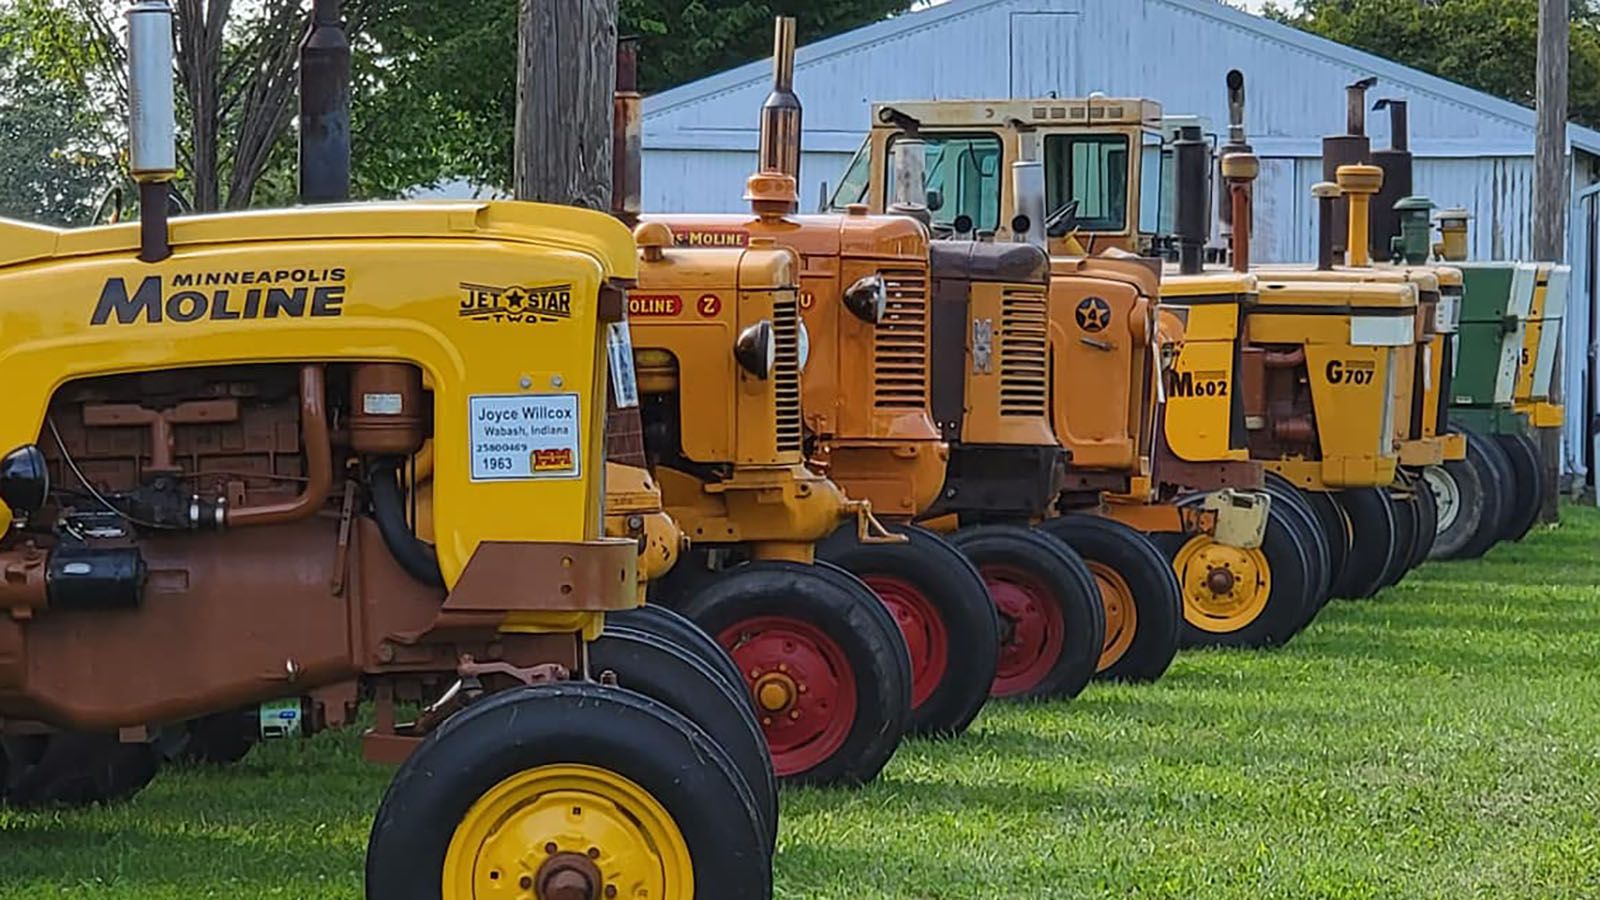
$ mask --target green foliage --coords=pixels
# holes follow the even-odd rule
[[[432,0],[377,0],[364,34],[353,131],[356,181],[366,195],[389,195],[417,184],[459,177],[490,187],[510,185],[516,76],[516,0],[470,0],[449,4],[447,11]],[[640,37],[640,89],[648,94],[770,54],[774,14],[795,15],[802,44],[910,9],[916,0],[620,0],[620,33]]]
[[[1266,14],[1288,24],[1528,106],[1533,106],[1535,94],[1538,0],[1299,0],[1289,9],[1269,4]],[[1592,0],[1572,0],[1569,98],[1571,118],[1586,125],[1600,126],[1600,7]]]
[[[1600,512],[1568,506],[1561,528],[1494,549],[1485,560],[1428,565],[1371,601],[1333,603],[1290,646],[1272,652],[1185,652],[1159,684],[1093,684],[1073,702],[991,704],[967,737],[905,744],[880,780],[863,788],[786,791],[776,863],[778,900],[1053,898],[1523,900],[1600,898],[1600,668],[1595,665],[1600,624]],[[11,900],[187,900],[248,897],[338,900],[361,897],[362,856],[373,812],[393,771],[360,761],[358,727],[309,741],[265,744],[232,769],[169,769],[130,804],[100,809],[0,813],[0,894]],[[738,900],[711,872],[701,895]]]

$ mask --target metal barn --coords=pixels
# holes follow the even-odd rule
[[[1344,130],[1344,85],[1368,75],[1380,79],[1370,96],[1408,99],[1417,189],[1442,207],[1463,206],[1473,215],[1473,257],[1484,259],[1528,258],[1531,244],[1534,123],[1533,110],[1209,0],[953,0],[799,48],[795,86],[805,108],[801,201],[804,210],[816,209],[825,187],[836,184],[867,131],[870,103],[876,100],[1106,95],[1156,98],[1169,114],[1197,114],[1220,126],[1227,122],[1224,81],[1228,69],[1240,68],[1248,77],[1250,139],[1263,164],[1257,188],[1257,257],[1266,262],[1312,258],[1315,228],[1311,186],[1321,179],[1320,138]],[[770,62],[761,60],[646,98],[644,125],[644,207],[653,211],[735,210],[756,156],[757,113],[770,85]],[[1582,398],[1589,397],[1590,320],[1600,236],[1600,132],[1575,126],[1570,129],[1574,202],[1569,257],[1575,268],[1569,319],[1565,384],[1569,407],[1568,470],[1583,474],[1591,436]],[[1387,120],[1372,114],[1367,124],[1375,148],[1388,145]]]

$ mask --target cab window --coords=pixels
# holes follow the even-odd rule
[[[1167,220],[1166,180],[1163,174],[1168,165],[1161,135],[1147,132],[1143,137],[1140,159],[1140,199],[1139,232],[1149,234],[1165,234],[1161,227]]]
[[[977,231],[994,231],[999,225],[1002,161],[1001,139],[994,135],[947,135],[925,134],[920,136],[925,144],[925,183],[933,225],[952,228],[957,218],[964,215],[969,218]],[[893,184],[891,141],[891,150],[885,163],[885,184]]]
[[[1071,221],[1077,228],[1095,232],[1119,232],[1127,227],[1128,183],[1128,137],[1121,134],[1046,135],[1045,146],[1046,197],[1050,216],[1075,201],[1076,207]]]
[[[856,152],[829,203],[829,211],[844,212],[850,204],[865,202],[870,172],[870,136]]]

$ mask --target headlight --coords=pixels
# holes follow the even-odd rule
[[[37,511],[44,504],[49,492],[49,474],[44,455],[36,445],[30,444],[15,449],[0,460],[0,497],[18,517],[25,517]]]
[[[762,320],[742,330],[736,341],[734,347],[734,354],[737,361],[751,375],[764,380],[768,378],[775,366],[775,346],[772,323],[767,320]]]
[[[1171,370],[1173,367],[1179,354],[1179,348],[1177,344],[1169,342],[1162,342],[1160,345],[1160,359],[1163,370]]]
[[[881,322],[885,314],[888,300],[886,284],[881,274],[874,273],[859,279],[843,293],[843,303],[850,312],[867,323],[876,325]]]
[[[797,347],[797,368],[801,373],[805,370],[809,357],[809,333],[802,319],[798,324]]]

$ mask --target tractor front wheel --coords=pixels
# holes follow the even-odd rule
[[[763,899],[771,897],[771,857],[753,795],[726,752],[698,726],[665,705],[625,689],[586,682],[567,682],[503,691],[456,713],[422,742],[393,778],[373,822],[366,859],[366,896],[375,900],[502,896],[594,898],[632,896],[684,900],[712,893]]]
[[[1503,490],[1496,469],[1483,450],[1482,441],[1469,431],[1466,459],[1449,461],[1442,465],[1426,467],[1422,473],[1423,481],[1434,497],[1438,515],[1437,533],[1429,557],[1436,559],[1471,558],[1482,555],[1493,538],[1481,536],[1490,529],[1483,527],[1484,521],[1495,522],[1500,520]]]
[[[1248,549],[1218,544],[1208,535],[1160,534],[1151,536],[1168,555],[1181,585],[1184,612],[1183,645],[1260,648],[1281,645],[1305,625],[1319,607],[1305,534],[1291,522],[1288,504],[1269,506],[1267,525],[1261,546]]]
[[[999,621],[986,586],[976,567],[940,535],[915,525],[894,524],[888,529],[907,538],[903,543],[861,544],[853,524],[842,527],[816,548],[819,558],[838,564],[864,581],[887,607],[905,637],[911,665],[912,685],[911,731],[920,734],[950,736],[965,731],[987,700],[998,664]]]
[[[680,610],[713,636],[731,655],[751,696],[778,777],[785,782],[815,784],[860,784],[875,778],[897,749],[909,720],[911,693],[910,666],[904,639],[897,624],[871,590],[843,569],[783,561],[756,561],[729,570],[681,600]]]
[[[1381,581],[1395,555],[1400,552],[1396,539],[1397,532],[1394,507],[1385,491],[1375,488],[1360,488],[1338,491],[1333,496],[1350,523],[1351,543],[1345,566],[1335,581],[1333,596],[1344,598],[1360,598],[1369,596],[1381,586]]]
[[[727,651],[710,635],[688,618],[669,608],[655,603],[623,611],[608,613],[605,620],[607,627],[617,625],[663,638],[679,648],[688,650],[710,666],[731,685],[739,687],[743,686],[743,677]]]
[[[1417,544],[1420,524],[1419,517],[1420,512],[1406,487],[1396,485],[1381,491],[1390,506],[1395,525],[1395,550],[1385,566],[1377,584],[1364,596],[1371,597],[1383,588],[1398,583],[1409,570],[1409,564]]]
[[[1080,554],[1094,575],[1106,611],[1106,633],[1097,667],[1097,678],[1131,681],[1155,681],[1165,672],[1177,652],[1183,615],[1180,589],[1170,562],[1144,533],[1115,520],[1092,515],[1074,514],[1048,520],[1037,527],[1068,545]]]
[[[1012,525],[987,525],[962,528],[951,535],[951,542],[979,569],[994,603],[1000,620],[998,665],[990,696],[1014,698],[1075,697],[1093,677],[1105,630],[1104,612],[1093,575],[1081,557],[1065,544],[1033,529]]]
[[[147,786],[159,769],[161,757],[149,743],[121,743],[115,734],[72,732],[57,732],[45,734],[0,737],[0,800],[11,807],[24,808],[85,806],[125,801]]]
[[[1518,541],[1527,534],[1538,519],[1544,498],[1545,475],[1540,447],[1529,435],[1519,433],[1494,435],[1493,439],[1505,455],[1513,473],[1512,486],[1507,495],[1511,500],[1505,526],[1498,537],[1505,541]]]

